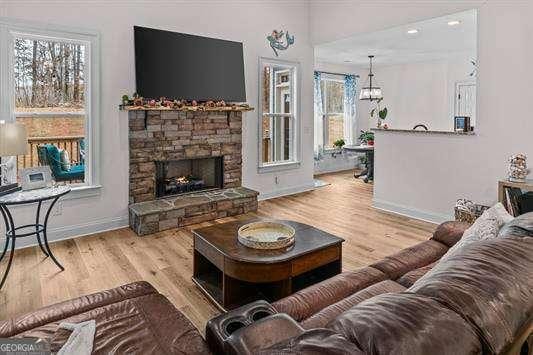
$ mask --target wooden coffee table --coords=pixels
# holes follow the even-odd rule
[[[240,226],[256,220],[230,222],[194,230],[194,255],[193,280],[197,285],[223,312],[259,299],[265,299],[271,302],[289,295],[306,287],[335,275],[341,272],[343,239],[308,225],[291,221],[280,221],[293,227],[296,231],[294,246],[277,250],[258,250],[249,248],[239,243],[237,237],[237,232]]]

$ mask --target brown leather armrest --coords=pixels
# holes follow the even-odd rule
[[[129,299],[139,297],[150,294],[158,293],[156,289],[150,284],[144,281],[140,281],[124,285],[111,289],[83,296],[47,306],[32,312],[9,319],[0,322],[0,337],[11,337],[29,330],[35,328],[39,327],[48,323],[57,322],[75,315],[90,311],[90,310],[118,302],[125,299]]]
[[[296,321],[286,314],[276,314],[262,319],[236,331],[228,338],[225,351],[226,353],[239,355],[252,354],[258,351],[266,348],[290,338],[300,335],[305,331]]]
[[[431,239],[439,242],[447,246],[447,247],[451,247],[458,242],[461,238],[465,230],[469,228],[470,224],[466,222],[454,221],[449,221],[443,223],[438,226],[433,235]]]

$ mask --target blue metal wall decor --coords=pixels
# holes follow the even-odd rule
[[[290,36],[288,30],[287,32],[283,31],[273,30],[271,35],[267,36],[267,39],[277,58],[279,55],[278,50],[284,50],[288,49],[290,45],[294,44],[294,35]],[[282,37],[285,36],[285,39]]]

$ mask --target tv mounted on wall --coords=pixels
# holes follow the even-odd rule
[[[162,97],[173,99],[180,99],[204,101],[211,100],[224,100],[228,102],[246,102],[244,74],[243,49],[242,43],[142,27],[134,26],[136,79],[136,91],[142,97],[155,99]]]

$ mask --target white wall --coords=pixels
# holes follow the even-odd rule
[[[141,1],[68,1],[64,0],[44,1],[0,1],[0,15],[9,18],[36,21],[44,23],[95,29],[101,32],[101,112],[102,190],[100,196],[90,198],[64,201],[62,215],[51,218],[51,240],[127,224],[128,188],[128,124],[125,115],[119,114],[118,105],[122,94],[135,92],[134,69],[133,26],[138,25],[244,42],[244,53],[247,97],[251,106],[258,107],[258,56],[273,57],[273,53],[266,40],[266,36],[275,28],[289,30],[295,37],[295,43],[289,50],[281,52],[280,59],[300,62],[302,82],[301,100],[302,138],[302,164],[298,169],[277,173],[257,174],[258,144],[258,110],[246,114],[243,121],[243,185],[260,191],[264,197],[311,188],[313,181],[313,127],[312,94],[313,51],[309,39],[309,7],[304,0],[280,1]],[[18,208],[15,212],[16,223],[31,221],[33,211],[26,208]],[[276,174],[279,182],[275,184]]]
[[[384,99],[381,105],[388,108],[388,115],[385,121],[391,128],[404,129],[411,129],[417,124],[425,124],[430,130],[453,131],[455,83],[470,80],[469,74],[473,68],[470,62],[470,56],[455,56],[445,59],[432,61],[383,66],[378,66],[374,68],[375,77],[384,92]]]
[[[477,132],[475,136],[453,137],[438,135],[379,133],[376,139],[375,201],[391,209],[437,221],[451,217],[455,200],[461,197],[467,197],[482,203],[494,203],[497,198],[497,181],[506,175],[507,159],[512,153],[523,152],[533,158],[533,121],[527,113],[527,104],[533,100],[531,85],[533,81],[533,47],[531,43],[533,4],[529,1],[423,1],[317,1],[311,3],[311,40],[315,43],[326,42],[356,34],[468,9],[479,6],[478,57],[479,62],[477,112]]]

